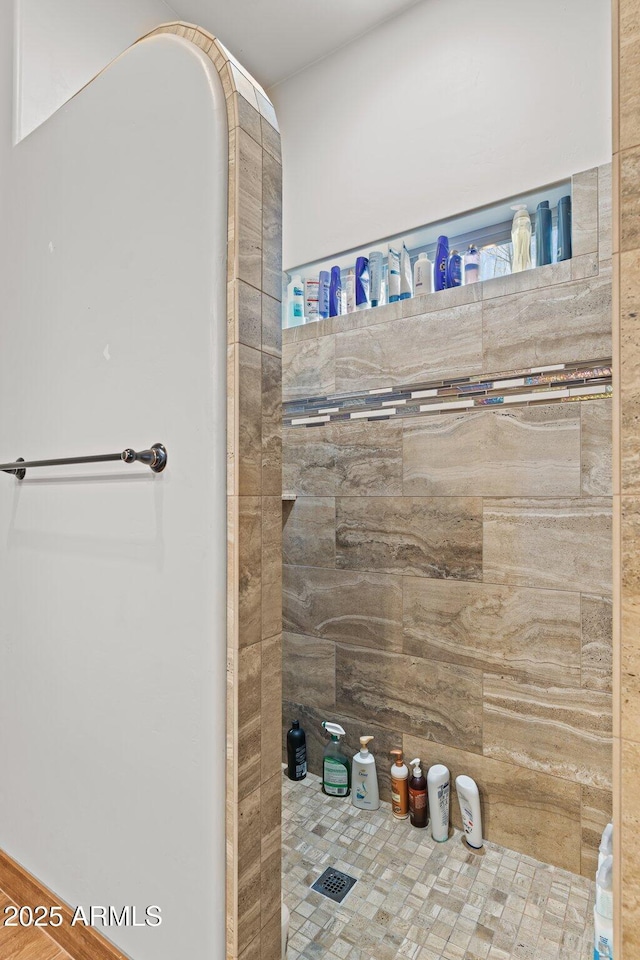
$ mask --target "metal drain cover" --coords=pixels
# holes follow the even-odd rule
[[[341,903],[357,881],[356,878],[350,876],[334,868],[327,868],[324,872],[315,882],[311,888],[326,897],[337,903]]]

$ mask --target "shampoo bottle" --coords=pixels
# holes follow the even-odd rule
[[[322,788],[324,793],[330,796],[347,797],[350,791],[350,762],[347,756],[343,753],[339,738],[345,735],[344,729],[339,725],[334,723],[323,721],[321,726],[331,735],[331,739],[325,748],[323,762],[323,779]]]
[[[454,249],[452,249],[447,259],[446,278],[446,287],[450,288],[462,286],[462,259],[458,251]]]
[[[512,270],[513,273],[520,272],[531,268],[531,220],[526,205],[518,205],[515,209],[516,211],[514,215],[511,234],[513,247]]]
[[[339,266],[333,266],[331,270],[331,274],[329,294],[329,316],[333,317],[341,315],[343,311],[342,298],[341,271]]]
[[[305,304],[305,316],[307,323],[319,320],[318,307],[318,302],[319,280],[304,280]]]
[[[372,740],[373,736],[360,737],[360,752],[355,755],[352,762],[352,781],[353,785],[352,796],[352,804],[360,809],[375,810],[379,809],[380,804],[376,769],[373,755],[369,752],[368,743]]]
[[[401,253],[401,278],[400,299],[407,299],[413,297],[413,278],[409,253],[405,243],[403,242]]]
[[[388,303],[399,301],[400,297],[400,253],[397,249],[390,246],[388,252]]]
[[[346,312],[350,313],[354,312],[356,308],[355,295],[356,278],[353,269],[349,269],[345,282]]]
[[[409,763],[412,768],[411,778],[409,781],[409,804],[410,822],[414,827],[423,828],[427,826],[428,817],[427,802],[427,781],[423,773],[420,763],[420,759],[416,758]]]
[[[408,769],[403,760],[403,751],[399,749],[394,749],[390,753],[395,759],[391,769],[392,812],[394,817],[398,819],[408,819],[409,813]]]
[[[330,275],[328,271],[320,271],[319,276],[318,299],[318,312],[320,319],[325,319],[329,317],[329,304],[330,282]]]
[[[300,275],[295,275],[292,279],[287,288],[288,318],[288,326],[293,327],[304,323],[304,289],[302,279]]]
[[[563,196],[558,203],[557,247],[557,261],[559,262],[572,258],[572,219],[571,196]]]
[[[370,290],[370,285],[369,262],[368,258],[362,256],[357,258],[356,262],[355,277],[355,295],[356,309],[364,309],[370,306],[369,294]]]
[[[446,288],[447,262],[449,254],[449,242],[447,236],[441,235],[438,238],[434,263],[434,290],[439,291]]]
[[[613,926],[613,856],[607,856],[597,871],[596,888],[596,901],[594,909],[594,960],[610,960],[614,957]]]
[[[464,284],[466,285],[477,282],[480,278],[480,254],[476,244],[470,244],[464,258]]]
[[[425,252],[421,252],[418,257],[414,265],[414,296],[433,292],[433,265]]]
[[[481,849],[483,845],[481,815],[479,792],[477,785],[473,779],[465,775],[457,776],[455,783],[459,802],[462,821],[466,840],[469,846],[476,849]]]
[[[543,201],[538,204],[536,215],[536,229],[535,233],[536,245],[536,266],[548,265],[552,263],[552,222],[551,211],[549,205],[549,201]]]
[[[433,839],[438,842],[445,842],[449,836],[450,774],[448,768],[442,764],[435,764],[429,770],[427,776],[427,782],[429,809],[431,825],[431,831]]]
[[[377,307],[382,301],[382,285],[383,263],[383,255],[381,251],[375,250],[369,253],[370,296],[371,307]]]
[[[287,773],[290,780],[299,781],[306,777],[307,771],[306,740],[305,732],[300,726],[298,720],[293,720],[291,728],[287,734],[287,756],[288,762]]]

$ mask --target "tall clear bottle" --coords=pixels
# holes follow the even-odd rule
[[[531,239],[532,229],[530,216],[525,205],[519,205],[516,209],[512,225],[512,240],[513,248],[512,273],[520,272],[531,268]]]

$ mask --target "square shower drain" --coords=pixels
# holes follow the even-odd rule
[[[341,903],[357,881],[356,878],[350,876],[334,868],[327,868],[324,872],[315,882],[311,888],[326,897],[337,903]]]

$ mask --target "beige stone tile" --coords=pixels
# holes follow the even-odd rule
[[[610,595],[612,587],[611,523],[612,511],[610,498],[585,498],[579,499],[517,499],[484,501],[484,539],[483,580],[489,582],[578,591],[601,595]]]
[[[241,956],[243,951],[260,932],[261,912],[261,788],[259,787],[238,803],[237,867],[238,877],[237,929],[238,952]]]
[[[640,828],[640,793],[638,786],[640,775],[640,744],[622,740],[622,781],[621,785],[622,807],[621,841],[619,850],[622,862],[622,913],[623,919],[622,936],[623,958],[640,956],[640,852],[637,839]]]
[[[322,498],[304,496],[299,498],[290,505],[283,503],[283,561],[288,564],[307,566],[335,567],[335,499],[330,497]],[[309,571],[310,577],[314,575],[313,571]]]
[[[399,577],[360,571],[346,571],[286,566],[283,572],[283,611],[284,629],[294,633],[347,642],[354,645],[398,652],[402,650],[402,585]]]
[[[366,723],[373,715],[377,722],[389,729],[402,730],[417,736],[428,730],[430,737],[440,743],[466,748],[470,751],[480,753],[482,749],[482,673],[477,670],[402,655],[369,650],[364,657],[360,647],[336,644],[336,703],[338,711]]]
[[[264,118],[260,117],[262,137],[262,144],[264,149],[271,154],[274,159],[281,163],[282,158],[281,151],[281,142],[279,132]]]
[[[484,682],[483,737],[483,755],[586,785],[607,788],[611,788],[612,743],[611,695],[597,691],[535,684],[504,676],[485,674]]]
[[[365,327],[336,335],[336,392],[344,392],[382,388],[396,384],[426,381],[448,376],[462,376],[481,372],[482,328],[480,303],[472,303],[447,310]]]
[[[598,864],[598,852],[602,833],[605,827],[612,819],[612,798],[611,791],[585,786],[581,786],[581,828],[582,838],[581,861],[581,871],[582,875],[591,879],[595,877]]]
[[[406,318],[449,309],[481,300],[483,295],[482,284],[476,284],[448,289],[414,297],[400,301],[401,315]]]
[[[319,427],[285,427],[283,431],[283,489],[295,493],[299,496],[334,496],[337,488],[337,425],[328,423]]]
[[[404,421],[403,455],[404,461],[403,488],[405,494],[420,496],[580,496],[580,405],[545,404],[541,406],[417,418]]]
[[[621,422],[620,429],[621,482],[622,494],[640,493],[640,389],[640,337],[638,325],[640,314],[640,260],[637,251],[623,253],[620,258],[620,407]]]
[[[232,127],[241,127],[257,144],[261,144],[261,118],[256,106],[251,103],[240,93],[236,92],[231,94],[227,99],[227,108],[229,115],[229,122]]]
[[[262,596],[262,638],[266,639],[280,634],[282,630],[282,506],[281,495],[274,497],[262,497],[262,568],[261,572]]]
[[[549,264],[541,267],[483,281],[480,285],[482,292],[482,299],[486,300],[530,291],[542,287],[554,285],[570,281],[572,277],[571,261],[564,261],[554,264]]]
[[[195,30],[195,34],[192,42],[205,52],[203,53],[209,53],[214,39],[199,27]]]
[[[583,595],[581,599],[582,623],[581,684],[583,688],[612,693],[612,621],[613,605],[610,597]]]
[[[635,2],[631,0],[622,0],[620,9],[621,23],[621,30],[619,50],[619,99],[620,149],[623,150],[640,144],[640,97],[639,93],[640,81],[640,33],[635,27]]]
[[[357,421],[337,424],[330,435],[336,444],[335,492],[347,496],[357,496],[402,495],[403,426],[400,421]]]
[[[595,400],[580,402],[581,436],[582,493],[587,496],[604,496],[609,497],[613,495],[612,474],[612,404],[610,400]]]
[[[498,672],[552,683],[580,686],[580,661],[581,627],[579,594],[455,581],[405,577],[403,583],[404,653],[416,656],[478,668],[486,672]]]
[[[600,265],[597,252],[593,252],[582,256],[572,258],[569,262],[571,265],[571,279],[575,281],[597,276],[600,272],[599,267]]]
[[[483,301],[483,320],[484,370],[495,372],[534,366],[538,364],[562,363],[581,360],[586,357],[605,358],[611,356],[611,284],[608,276],[599,276],[586,280],[563,284],[559,287],[548,287],[522,294]]]
[[[624,496],[621,505],[622,555],[621,586],[622,605],[620,661],[620,687],[621,733],[623,738],[640,742],[640,550],[638,546],[640,542],[640,498]]]
[[[356,569],[442,578],[480,580],[482,575],[482,502],[480,498],[462,497],[337,497],[336,502],[336,564],[343,569]]]
[[[292,400],[329,395],[336,391],[335,370],[335,342],[334,337],[318,338],[300,343],[283,343],[283,398],[285,402]]]
[[[227,396],[226,407],[226,479],[228,496],[238,496],[238,468],[239,427],[238,418],[238,360],[239,344],[232,344],[227,346],[226,379],[226,392]]]
[[[258,112],[258,105],[256,91],[253,85],[249,79],[236,63],[231,62],[229,63],[234,88],[242,98]]]
[[[321,709],[285,700],[283,708],[283,719],[282,742],[286,745],[286,735],[293,719],[298,719],[306,734],[307,756],[309,772],[318,776],[322,776],[322,766],[323,754],[328,738],[321,725],[322,721],[330,719],[342,726],[346,734],[343,740],[345,753],[351,758],[359,750],[359,736],[371,735],[375,738],[371,744],[371,750],[375,757],[380,796],[383,801],[391,802],[390,777],[391,762],[390,749],[402,748],[402,732],[378,725],[371,717],[364,721],[357,720],[333,708],[330,717]],[[282,759],[286,763],[286,746]]]
[[[282,305],[279,299],[275,299],[262,293],[262,350],[276,357],[282,357]]]
[[[598,251],[598,168],[592,168],[572,176],[572,253],[574,258]]]
[[[238,706],[237,741],[235,760],[237,772],[237,793],[235,799],[237,803],[248,796],[255,788],[257,783],[256,770],[260,771],[261,759],[261,730],[262,726],[261,705],[262,673],[262,652],[260,643],[239,650],[237,675],[234,679],[238,689],[237,701]]]
[[[239,646],[244,647],[258,642],[262,636],[262,501],[261,497],[238,497],[238,504],[238,601],[237,613]]]
[[[236,350],[238,365],[237,375],[238,441],[236,456],[238,475],[238,489],[241,496],[259,495],[262,489],[262,390],[263,386],[262,373],[262,352],[239,343]]]
[[[281,359],[264,352],[261,356],[262,386],[262,495],[280,496],[282,491],[282,412]]]
[[[640,147],[635,147],[620,154],[620,252],[636,250],[640,247]]]
[[[461,829],[459,808],[454,783],[458,775],[465,774],[474,778],[478,784],[481,795],[484,836],[489,840],[543,861],[577,873],[580,867],[580,786],[522,767],[476,755],[465,750],[435,743],[430,739],[414,737],[404,734],[404,754],[409,757],[420,756],[426,766],[443,762],[450,770],[452,787],[450,805],[453,824]]]
[[[264,783],[280,773],[280,741],[282,698],[282,667],[283,647],[281,635],[263,641],[260,645],[262,652],[261,687],[260,695],[261,701],[260,762],[261,781]],[[253,766],[252,777],[255,785],[257,767]]]
[[[289,633],[283,635],[283,658],[282,662],[283,682],[283,696],[285,700],[303,703],[329,712],[335,705],[335,642]]]
[[[605,261],[611,259],[613,251],[612,238],[613,225],[612,220],[612,163],[599,166],[598,171],[598,225],[599,261]]]
[[[260,937],[260,960],[281,960],[282,953],[281,940],[281,927],[280,904],[276,910],[264,925],[261,930]]]
[[[228,343],[233,343],[237,341],[260,351],[261,347],[262,333],[261,329],[262,321],[261,296],[260,292],[242,281],[236,280],[228,283]]]
[[[262,291],[274,298],[281,298],[283,281],[282,268],[282,168],[280,162],[273,158],[270,152],[264,150],[262,164],[263,187],[262,192],[262,249],[263,253],[262,274]]]
[[[262,182],[262,147],[240,127],[235,130],[235,141],[237,180],[236,195],[235,199],[237,214],[235,225],[235,238],[237,246],[237,277],[260,290],[262,282],[262,231],[263,209]]]

